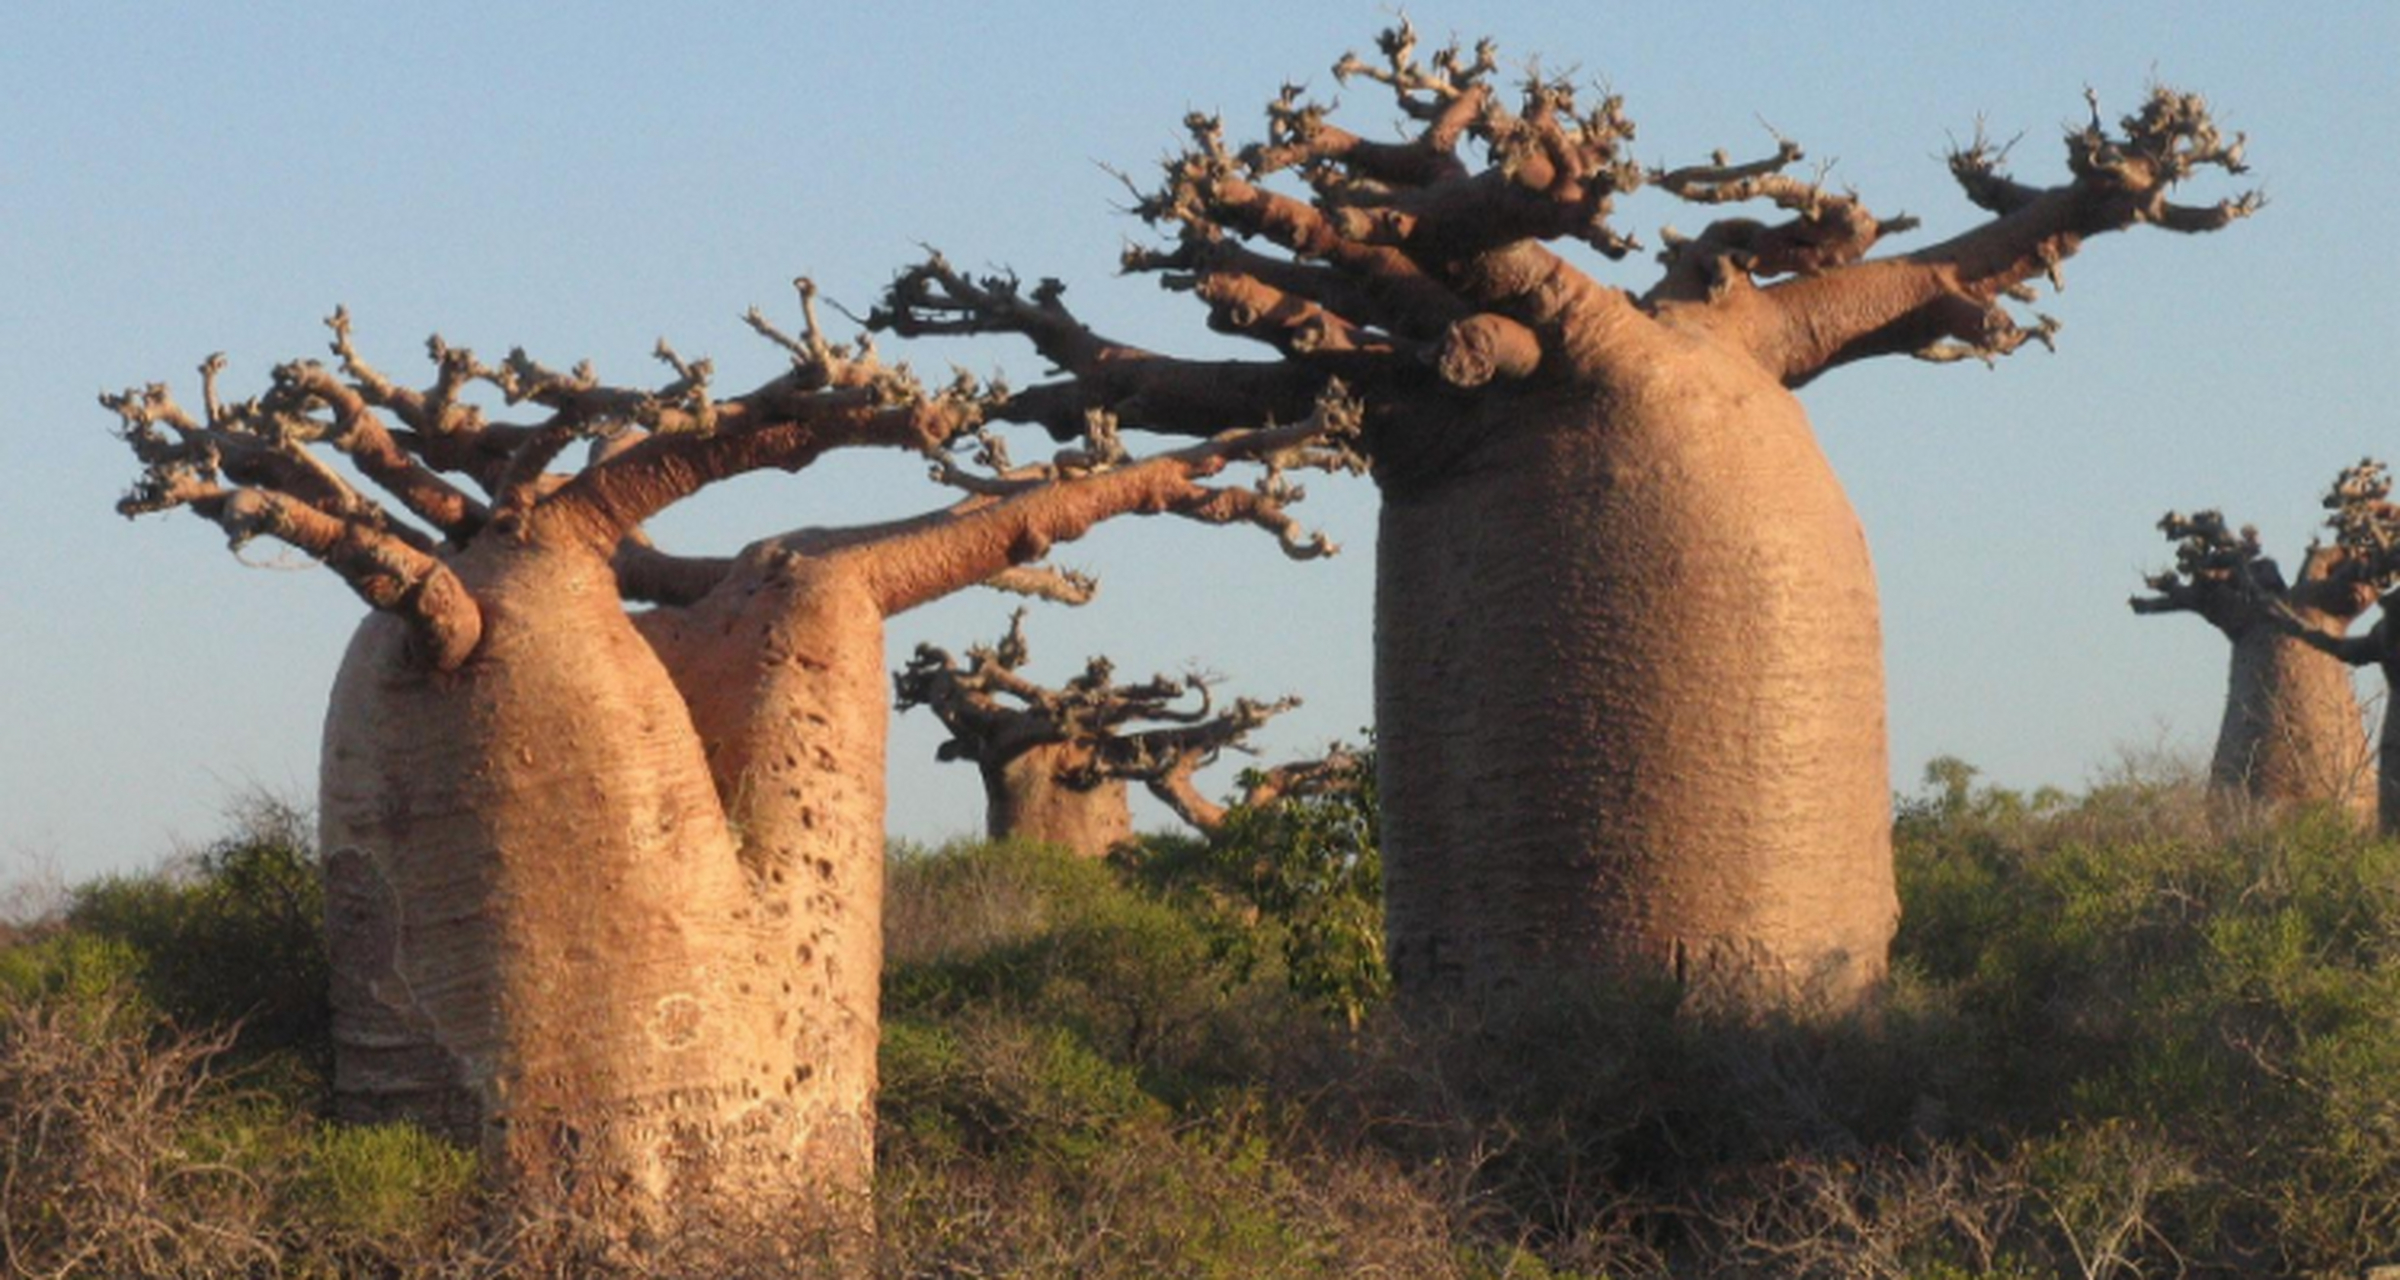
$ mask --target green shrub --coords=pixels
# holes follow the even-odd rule
[[[1289,798],[1259,808],[1237,804],[1210,838],[1152,837],[1134,848],[1127,862],[1144,881],[1183,900],[1188,909],[1210,909],[1221,952],[1239,964],[1280,967],[1293,991],[1354,1027],[1390,997],[1390,978],[1385,965],[1379,820],[1373,750],[1359,752],[1346,785],[1329,793]]]
[[[1114,868],[1045,845],[1005,843],[960,846],[906,857],[895,865],[890,900],[918,897],[949,904],[958,928],[891,927],[884,992],[887,1018],[954,1019],[971,1010],[1010,1012],[1060,1027],[1109,1060],[1138,1068],[1156,1083],[1179,1079],[1193,1087],[1249,1069],[1261,1026],[1235,1013],[1258,1005],[1251,976],[1227,962],[1200,921],[1126,882]]]
[[[152,1012],[135,991],[147,967],[147,960],[137,949],[123,940],[67,930],[0,950],[0,1001],[19,1006],[53,1004],[89,1008],[107,1004],[119,1015],[147,1021]]]
[[[293,808],[262,799],[245,804],[238,830],[167,873],[107,877],[75,889],[64,922],[72,932],[124,944],[144,958],[134,982],[153,1006],[179,1025],[198,1027],[240,1024],[238,1047],[245,1057],[284,1050],[321,1062],[329,1052],[329,972],[323,936],[323,903],[320,869],[305,818]]]
[[[404,1122],[369,1126],[321,1125],[309,1141],[294,1193],[298,1205],[317,1228],[346,1243],[370,1245],[389,1252],[433,1245],[441,1233],[467,1223],[474,1208],[477,1167],[475,1155]]]

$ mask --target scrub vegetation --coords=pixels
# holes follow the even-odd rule
[[[892,851],[872,1261],[807,1235],[699,1234],[629,1261],[571,1217],[499,1217],[480,1199],[473,1154],[413,1127],[330,1125],[322,938],[310,905],[312,857],[284,810],[256,808],[244,829],[157,874],[84,884],[47,918],[17,923],[0,953],[0,1250],[18,1275],[566,1275],[618,1262],[647,1274],[873,1273],[900,1276],[1776,1276],[2004,1277],[2357,1273],[2400,1256],[2400,954],[2400,851],[2331,807],[2245,822],[2208,803],[2201,776],[2129,771],[2076,796],[1983,788],[1965,764],[1945,760],[1899,808],[1894,833],[1904,911],[1890,990],[1877,1009],[1845,1018],[1709,1020],[1660,988],[1521,993],[1439,1027],[1393,1017],[1380,964],[1371,795],[1335,794],[1237,814],[1215,843],[1156,836],[1106,862],[1024,842]],[[1501,1064],[1480,1046],[1494,1033],[1554,1051]]]

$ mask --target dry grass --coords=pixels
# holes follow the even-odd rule
[[[191,1133],[216,1090],[207,1065],[231,1042],[229,1030],[151,1043],[124,1025],[135,1015],[120,1001],[26,1003],[0,1008],[0,1158],[0,1256],[15,1277],[241,1275],[281,1262],[271,1226],[272,1198],[249,1171],[194,1146]]]

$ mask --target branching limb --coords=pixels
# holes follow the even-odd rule
[[[921,706],[931,709],[952,736],[937,751],[942,761],[965,759],[996,768],[1035,746],[1068,740],[1068,727],[1055,693],[1023,679],[1017,673],[1031,655],[1022,628],[1025,610],[1013,611],[1008,633],[996,644],[971,646],[963,663],[938,645],[920,644],[906,666],[894,674],[896,708],[902,712]]]
[[[1202,795],[1194,782],[1198,772],[1214,763],[1226,749],[1249,751],[1248,736],[1272,718],[1300,705],[1300,699],[1288,696],[1271,702],[1240,698],[1226,712],[1195,724],[1117,736],[1097,745],[1090,768],[1101,776],[1140,782],[1186,822],[1205,832],[1220,829],[1227,809]]]
[[[1273,531],[1295,558],[1329,554],[1335,549],[1323,536],[1304,534],[1285,508],[1303,495],[1286,473],[1299,468],[1357,468],[1362,464],[1353,449],[1359,416],[1355,403],[1329,395],[1307,419],[1294,425],[1228,433],[1193,447],[1047,479],[1022,476],[1003,482],[1008,488],[927,519],[903,533],[845,549],[888,615],[991,577],[1008,568],[1041,560],[1055,544],[1075,539],[1103,520],[1125,514],[1174,514],[1210,523],[1248,523]],[[1202,483],[1238,461],[1259,464],[1266,476],[1252,489],[1221,488]]]
[[[1306,99],[1304,86],[1288,85],[1268,108],[1268,141],[1243,150],[1243,168],[1260,178],[1285,169],[1298,168],[1315,183],[1321,175],[1339,175],[1337,181],[1345,186],[1363,179],[1383,187],[1418,186],[1465,177],[1468,169],[1455,153],[1460,138],[1485,107],[1490,90],[1483,83],[1442,83],[1439,104],[1425,118],[1425,128],[1412,140],[1399,143],[1371,142],[1328,122],[1326,106]],[[1347,59],[1335,69],[1341,77],[1345,67],[1364,66]]]
[[[905,336],[1011,333],[1025,336],[1058,372],[1088,376],[1106,361],[1135,353],[1136,349],[1098,337],[1063,305],[1064,284],[1045,278],[1027,293],[1018,278],[1008,273],[974,278],[956,271],[939,252],[930,252],[925,261],[902,272],[887,288],[883,302],[866,317],[869,328]]]
[[[559,376],[519,356],[511,359],[510,395],[549,404],[558,412],[510,471],[518,484],[526,484],[546,460],[542,452],[615,423],[639,427],[644,438],[604,456],[539,500],[547,515],[576,522],[595,545],[609,547],[664,508],[723,478],[766,468],[798,471],[832,449],[871,446],[901,448],[932,456],[979,428],[994,397],[963,373],[942,389],[928,389],[904,366],[885,366],[868,343],[851,348],[827,342],[817,321],[815,288],[805,277],[796,283],[807,325],[799,337],[784,333],[753,308],[749,325],[792,355],[788,371],[747,394],[722,401],[711,395],[707,362],[685,360],[662,341],[658,356],[675,371],[675,379],[653,392],[601,386],[584,371]]]
[[[1104,410],[1130,426],[1173,434],[1206,435],[1237,425],[1305,416],[1324,383],[1324,374],[1287,362],[1182,361],[1096,336],[1074,319],[1061,302],[1062,288],[1047,280],[1027,297],[1013,276],[970,279],[936,256],[901,275],[867,319],[870,327],[906,335],[1024,333],[1067,379],[995,396],[986,409],[992,418],[1042,425],[1061,441],[1081,435],[1090,411]]]
[[[1008,593],[1070,606],[1088,604],[1096,595],[1099,581],[1088,573],[1044,565],[1025,565],[1008,568],[985,580],[984,586]]]
[[[1320,305],[1366,327],[1417,340],[1434,338],[1450,323],[1473,313],[1464,300],[1438,286],[1416,292],[1405,290],[1388,300],[1373,277],[1361,277],[1322,264],[1297,261],[1255,251],[1209,228],[1191,228],[1172,250],[1129,245],[1121,257],[1121,269],[1128,273],[1157,273],[1165,289],[1195,292],[1210,275],[1229,275],[1246,278]],[[1433,285],[1420,276],[1411,284]]]
[[[1400,332],[1447,322],[1462,309],[1461,299],[1426,267],[1399,247],[1415,226],[1412,215],[1383,206],[1353,204],[1327,209],[1278,193],[1251,180],[1223,149],[1218,122],[1206,116],[1186,121],[1196,138],[1196,147],[1166,165],[1164,187],[1137,203],[1136,212],[1152,223],[1177,227],[1184,235],[1216,240],[1226,234],[1260,239],[1302,258],[1320,261],[1357,280],[1378,296],[1387,312],[1396,314],[1391,327]],[[1421,200],[1454,184],[1407,194]]]
[[[1031,681],[1021,673],[1031,654],[1023,633],[1024,610],[1017,610],[999,643],[972,647],[963,662],[937,646],[923,644],[894,679],[898,708],[929,707],[952,736],[938,751],[943,760],[968,759],[995,770],[1036,747],[1058,744],[1074,746],[1072,772],[1057,779],[1069,787],[1088,789],[1112,780],[1142,782],[1193,825],[1212,830],[1222,822],[1224,809],[1200,795],[1191,778],[1227,749],[1246,750],[1247,737],[1271,718],[1299,704],[1295,697],[1266,702],[1244,698],[1221,712],[1214,709],[1207,678],[1157,676],[1141,683],[1119,683],[1107,658],[1093,658],[1079,675],[1054,689]],[[1297,765],[1276,771],[1289,787],[1308,787],[1316,775]]]
[[[667,507],[720,480],[762,469],[801,470],[835,448],[881,446],[933,454],[980,424],[984,402],[978,394],[953,389],[919,401],[888,406],[862,402],[843,391],[793,395],[774,404],[764,400],[728,403],[721,409],[719,430],[705,434],[693,432],[653,433],[638,444],[584,470],[543,499],[536,517],[572,522],[590,545],[606,550]]]
[[[2264,593],[2280,598],[2284,590],[2281,574],[2272,561],[2263,558],[2256,528],[2246,525],[2235,531],[2217,510],[2205,510],[2189,515],[2170,511],[2157,523],[2161,533],[2177,544],[2174,568],[2144,578],[2151,595],[2130,597],[2128,604],[2137,615],[2193,611],[2230,634],[2250,624],[2257,617],[2254,596]]]
[[[277,367],[271,391],[259,403],[260,411],[280,416],[286,432],[316,434],[347,456],[366,475],[410,510],[454,541],[466,541],[490,519],[490,511],[406,452],[373,410],[372,402],[357,388],[344,383],[332,370],[313,361],[296,361]],[[330,411],[333,421],[319,428],[311,415],[320,406]],[[338,332],[346,334],[346,316],[337,312]]]
[[[101,403],[119,417],[118,433],[144,465],[144,473],[118,507],[129,516],[165,507],[169,493],[187,491],[191,484],[214,485],[220,476],[242,486],[272,492],[341,520],[356,522],[420,550],[431,550],[433,539],[399,520],[354,488],[308,449],[320,424],[263,408],[255,401],[226,405],[217,392],[216,379],[223,366],[222,356],[211,356],[200,368],[210,419],[204,423],[192,420],[162,383],[101,396]]]
[[[470,476],[489,493],[497,492],[496,478],[522,429],[490,424],[478,408],[461,402],[460,397],[470,384],[487,375],[470,350],[451,347],[437,334],[427,340],[426,349],[437,370],[433,384],[423,391],[398,385],[365,359],[356,346],[347,308],[338,307],[326,322],[333,335],[331,348],[353,391],[369,404],[391,413],[406,426],[391,433],[398,444],[436,470]]]
[[[2225,139],[2199,97],[2156,86],[2140,110],[2124,118],[2112,136],[2097,117],[2067,138],[2069,183],[2041,190],[2006,179],[1998,170],[2000,154],[1981,137],[1951,157],[1951,169],[1972,202],[1998,215],[1980,227],[1906,257],[1859,262],[1777,284],[1763,292],[1781,319],[1755,328],[1761,358],[1794,386],[1837,364],[1874,355],[1912,353],[1937,359],[2004,354],[2029,337],[2046,341],[2049,324],[2026,330],[2005,314],[2001,300],[2021,296],[2036,277],[2059,283],[2059,266],[2091,236],[2145,224],[2188,233],[2219,229],[2261,208],[2264,200],[2252,191],[2204,207],[2173,204],[2170,190],[2211,167],[2233,175],[2244,172],[2241,138]]]
[[[1712,222],[1697,238],[1685,238],[1668,229],[1662,236],[1666,246],[1659,256],[1668,271],[1650,300],[1716,298],[1736,276],[1759,279],[1790,275],[1813,275],[1863,259],[1882,237],[1916,228],[1919,220],[1902,214],[1885,220],[1869,212],[1853,193],[1829,193],[1819,181],[1801,180],[1782,171],[1804,157],[1798,144],[1777,134],[1774,156],[1738,165],[1720,151],[1709,164],[1652,173],[1650,183],[1696,204],[1715,205],[1764,200],[1795,216],[1777,225],[1740,217]]]
[[[1403,364],[1425,360],[1425,350],[1417,344],[1371,330],[1311,300],[1282,291],[1254,278],[1231,273],[1214,273],[1201,277],[1194,292],[1210,306],[1209,324],[1212,329],[1265,342],[1289,357],[1354,382],[1385,381]]]
[[[1332,68],[1338,82],[1361,78],[1390,87],[1401,110],[1413,118],[1439,125],[1462,103],[1473,104],[1482,93],[1485,80],[1498,68],[1497,47],[1490,39],[1479,42],[1470,52],[1454,41],[1434,54],[1430,67],[1415,58],[1420,36],[1405,15],[1377,36],[1377,50],[1384,61],[1377,65],[1349,51]],[[1471,122],[1472,117],[1449,124],[1446,136],[1429,134],[1427,142],[1447,148],[1456,146],[1457,134]]]
[[[481,615],[475,600],[447,567],[427,552],[362,519],[343,518],[286,494],[258,488],[220,486],[190,470],[154,474],[121,507],[128,515],[183,507],[220,526],[235,550],[262,536],[277,539],[326,564],[370,606],[404,619],[422,660],[437,670],[452,670],[465,661],[480,639]]]

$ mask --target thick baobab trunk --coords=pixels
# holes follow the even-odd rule
[[[1379,543],[1376,682],[1389,948],[1403,993],[1484,992],[1559,969],[1670,974],[1699,1000],[1852,1003],[1881,979],[1895,918],[1878,610],[1864,537],[1794,398],[1748,363],[1700,344],[1682,344],[1612,394],[1515,402],[1510,418],[1459,424],[1471,451],[1431,476],[1387,476]]]
[[[2348,664],[2261,619],[2233,634],[2227,701],[2210,771],[2211,790],[2274,805],[2330,803],[2365,820],[2373,801],[2368,779],[2373,766]],[[2316,610],[2294,610],[2295,619],[2332,636],[2343,630]]]
[[[1033,747],[998,766],[984,766],[987,801],[987,833],[994,839],[1014,838],[1056,844],[1084,857],[1099,858],[1132,838],[1132,824],[1125,784],[1120,778],[1101,778],[1079,787],[1074,779],[1077,749],[1067,743]]]
[[[622,611],[608,564],[590,553],[497,539],[476,544],[452,565],[483,606],[484,642],[456,672],[433,674],[408,658],[401,625],[379,613],[363,625],[342,667],[327,721],[321,797],[333,963],[338,1113],[350,1119],[414,1118],[473,1144],[520,1201],[670,1230],[704,1217],[824,1218],[864,1208],[873,1071],[821,1016],[832,981],[793,961],[823,926],[793,906],[831,880],[815,863],[786,862],[779,815],[732,830],[691,716],[665,668]],[[864,664],[874,702],[880,677],[872,649]],[[751,793],[763,797],[782,781],[763,775]]]
[[[2400,695],[2400,662],[2387,661],[2380,665],[2386,682],[2383,719],[2377,746],[2377,828],[2384,836],[2400,836]]]

